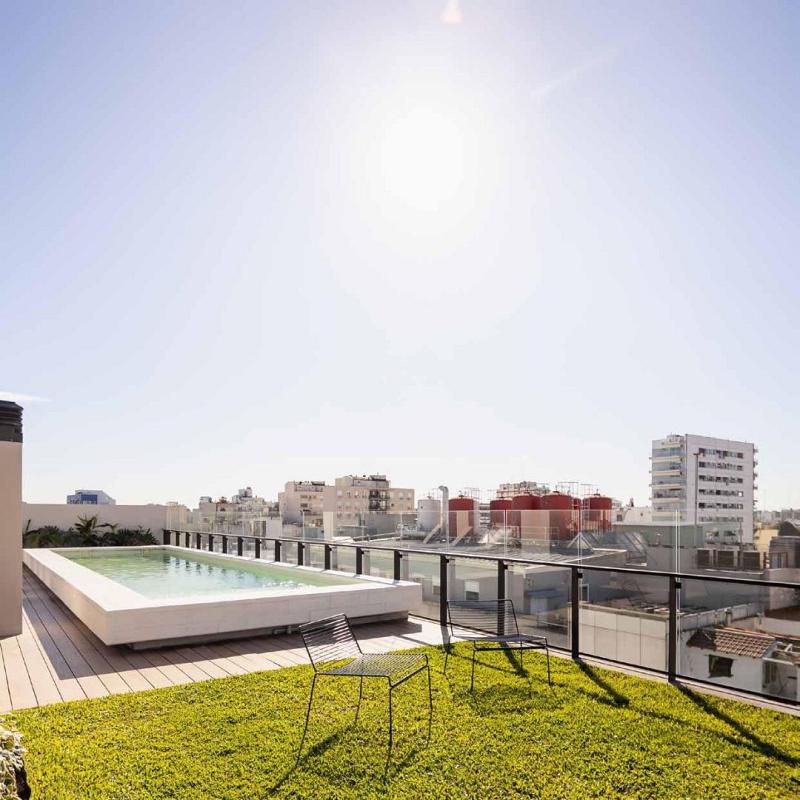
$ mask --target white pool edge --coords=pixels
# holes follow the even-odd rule
[[[57,550],[43,549],[23,550],[23,563],[106,645],[154,646],[180,642],[213,640],[288,628],[338,613],[346,613],[353,621],[404,616],[421,601],[421,587],[416,583],[294,566],[282,562],[256,561],[289,571],[310,572],[355,580],[352,584],[292,589],[266,589],[180,598],[157,599],[147,598],[114,581],[62,556],[59,552],[108,552],[108,548],[61,548]],[[253,558],[201,552],[202,557],[234,562],[255,563]],[[172,551],[189,558],[199,554],[187,548],[155,544],[147,548]],[[140,551],[142,546],[114,549]]]

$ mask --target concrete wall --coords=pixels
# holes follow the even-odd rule
[[[764,668],[762,660],[723,653],[716,653],[710,650],[701,648],[684,646],[681,652],[681,669],[683,674],[703,680],[709,680],[717,684],[755,692],[761,692],[763,688],[763,674]],[[731,677],[711,677],[709,673],[709,658],[712,654],[733,660],[731,671]]]
[[[167,517],[168,507],[164,505],[83,505],[61,504],[42,504],[22,503],[21,526],[23,530],[30,519],[30,528],[35,529],[47,525],[53,525],[65,530],[75,525],[79,517],[88,517],[97,515],[100,523],[116,524],[121,528],[149,528],[158,539],[163,529],[168,526]]]

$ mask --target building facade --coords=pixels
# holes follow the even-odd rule
[[[685,434],[652,440],[651,476],[652,521],[656,524],[704,524],[710,535],[752,543],[754,530],[754,497],[756,486],[757,448],[751,443],[704,436]]]
[[[307,526],[322,526],[324,491],[326,487],[325,481],[290,481],[285,484],[284,491],[278,494],[279,512],[284,524],[303,524]]]

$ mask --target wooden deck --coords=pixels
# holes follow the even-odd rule
[[[299,636],[260,636],[221,643],[178,647],[136,652],[127,648],[106,646],[92,633],[31,573],[24,570],[23,632],[19,636],[0,639],[0,713],[11,710],[162,687],[308,663],[307,656]],[[426,620],[413,618],[406,622],[372,624],[358,627],[354,631],[368,652],[380,652],[441,643],[441,630],[437,624]]]

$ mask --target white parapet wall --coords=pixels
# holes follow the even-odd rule
[[[138,505],[49,504],[22,503],[21,528],[35,529],[50,525],[66,530],[75,525],[80,517],[98,516],[98,523],[116,524],[119,528],[139,528],[150,529],[154,536],[160,540],[163,529],[169,527],[168,514],[172,509],[165,505],[156,504]]]

